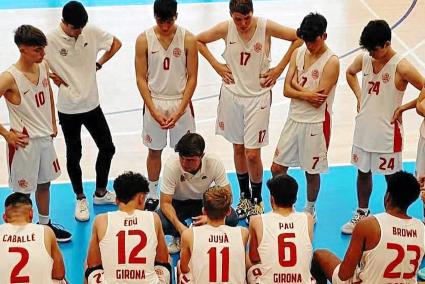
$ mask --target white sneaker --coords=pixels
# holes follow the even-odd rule
[[[167,245],[169,253],[172,254],[176,254],[180,252],[180,237],[172,237],[170,243]]]
[[[317,216],[316,212],[315,207],[305,207],[304,210],[304,212],[307,212],[311,214],[313,218],[313,224],[316,224],[317,220]]]
[[[106,191],[106,194],[102,197],[95,196],[97,195],[95,193],[93,196],[93,204],[97,205],[116,204],[116,196],[115,192],[111,191]]]
[[[86,198],[82,198],[84,199],[78,199],[76,200],[75,213],[75,219],[79,221],[88,221],[90,217],[89,212],[88,203]]]
[[[365,214],[363,211],[359,210],[357,210],[353,216],[351,220],[342,226],[341,230],[343,234],[352,234],[354,228],[357,223],[362,219],[370,215],[370,210],[368,210]]]

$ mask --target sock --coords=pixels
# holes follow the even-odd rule
[[[250,199],[251,197],[251,193],[249,187],[249,177],[248,173],[237,173],[237,176],[240,189],[241,197],[243,193],[243,197],[246,198]]]
[[[364,214],[362,215],[367,215],[369,212],[369,208],[359,208],[358,206],[357,210],[358,212]]]
[[[50,218],[48,214],[47,216],[39,214],[39,224],[41,224],[45,225],[49,224],[50,220]]]
[[[312,202],[308,201],[307,200],[305,207],[311,209],[315,207],[315,201]]]
[[[158,186],[158,180],[154,181],[148,181],[149,185],[149,192],[147,196],[147,198],[158,199],[159,199],[158,196],[157,190]]]
[[[252,195],[252,202],[255,197],[257,199],[257,203],[263,202],[262,201],[261,191],[262,189],[262,181],[258,183],[255,183],[251,181]]]

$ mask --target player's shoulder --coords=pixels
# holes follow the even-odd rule
[[[99,226],[100,224],[104,224],[108,222],[108,215],[113,214],[113,212],[109,212],[111,213],[105,213],[99,214],[96,216],[93,224],[95,224],[92,226]]]
[[[403,75],[407,74],[413,70],[414,70],[414,68],[412,64],[405,58],[401,58],[398,62],[396,69],[397,72]]]

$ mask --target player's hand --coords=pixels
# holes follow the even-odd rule
[[[53,138],[57,137],[58,132],[57,125],[55,124],[53,124],[51,137]]]
[[[17,149],[20,147],[25,148],[27,144],[28,146],[29,140],[29,136],[20,132],[19,132],[12,130],[5,135],[5,138],[8,144],[11,145]]]
[[[166,123],[163,128],[166,129],[170,129],[174,127],[176,123],[180,118],[182,115],[182,114],[178,112],[174,112],[166,121]]]
[[[53,80],[54,84],[58,87],[63,84],[66,87],[68,87],[68,85],[61,77],[54,73],[49,73],[49,78]]]
[[[357,113],[361,112],[360,111],[361,104],[359,99],[358,101],[357,99]]]
[[[266,88],[264,87],[269,87],[274,85],[281,74],[281,72],[275,68],[271,68],[266,72],[260,75],[260,83],[261,87]]]
[[[425,191],[425,175],[422,175],[418,177],[418,181],[420,185],[421,190],[424,191]]]
[[[320,90],[317,92],[307,92],[306,100],[313,106],[316,108],[318,108],[326,101],[327,97],[328,96],[323,94],[324,90]]]
[[[192,224],[195,226],[199,226],[203,225],[207,223],[207,216],[205,215],[198,215],[200,216],[192,217]]]
[[[154,111],[150,113],[152,114],[151,115],[158,123],[162,129],[166,129],[165,126],[167,123],[167,118],[162,114],[158,112]]]
[[[217,68],[215,69],[217,73],[221,76],[224,83],[229,84],[233,84],[235,83],[234,80],[232,73],[229,67],[225,64],[219,64]]]
[[[402,121],[402,114],[404,111],[404,110],[401,106],[397,108],[394,113],[391,121],[391,124],[394,124],[397,120],[401,125]]]

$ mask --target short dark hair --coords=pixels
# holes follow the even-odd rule
[[[295,179],[289,175],[283,174],[278,174],[267,181],[267,186],[269,189],[270,193],[274,200],[275,204],[279,207],[286,207],[284,208],[292,207],[295,202],[296,202],[298,189],[298,185]]]
[[[71,1],[67,3],[63,6],[62,13],[62,17],[65,23],[72,25],[75,28],[81,28],[85,26],[87,24],[88,20],[88,15],[86,10],[82,4],[83,3],[81,3],[77,1]]]
[[[126,204],[130,201],[139,193],[148,193],[149,191],[147,179],[139,173],[135,173],[131,171],[128,171],[118,176],[114,181],[113,187],[115,191],[118,202],[119,201]]]
[[[388,24],[385,20],[371,20],[366,26],[363,30],[360,39],[359,43],[362,48],[368,51],[372,51],[375,47],[384,47],[386,42],[391,42],[391,29]]]
[[[47,45],[47,41],[46,37],[43,32],[39,29],[31,25],[20,25],[15,31],[14,37],[14,41],[17,46],[23,45],[30,46],[39,46],[44,47]]]
[[[175,147],[175,152],[179,153],[179,155],[185,157],[200,156],[204,153],[205,147],[205,142],[202,136],[196,133],[186,133],[178,142]]]
[[[30,205],[32,208],[32,201],[29,196],[29,195],[17,192],[10,194],[6,199],[4,205],[5,209],[6,208],[10,206],[14,207],[20,205]]]
[[[386,194],[387,192],[391,205],[400,209],[403,211],[407,211],[408,207],[419,197],[420,191],[420,186],[418,182],[415,177],[411,174],[402,170],[391,175],[388,180]]]
[[[158,18],[163,21],[171,20],[171,19],[177,15],[177,2],[174,0],[155,0],[154,5],[154,16]]]
[[[230,14],[237,12],[243,15],[246,15],[253,11],[253,5],[252,0],[230,0],[229,5]]]
[[[300,26],[297,30],[297,36],[302,39],[306,42],[311,42],[315,41],[317,37],[322,35],[326,32],[327,26],[327,22],[326,18],[322,15],[318,13],[310,13],[306,16],[305,16]]]
[[[209,219],[214,220],[219,220],[225,218],[226,215],[232,203],[232,194],[228,188],[222,187],[216,185],[207,189],[203,195],[203,206]]]

